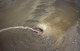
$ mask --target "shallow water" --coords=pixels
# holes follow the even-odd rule
[[[76,0],[76,2],[73,0],[56,0],[58,1],[54,0],[0,0],[0,30],[4,30],[3,29],[8,27],[9,29],[9,27],[22,26],[27,26],[32,28],[36,27],[39,24],[41,24],[40,28],[43,29],[44,36],[43,34],[39,35],[33,31],[29,29],[13,29],[13,28],[6,30],[0,32],[0,47],[1,51],[80,51],[80,34],[79,30],[80,30],[79,16],[78,13],[79,15],[79,10],[77,9],[79,9],[75,3],[77,3],[79,7],[79,3],[78,0]],[[59,40],[58,42],[59,43],[55,44],[56,41],[60,36],[64,36],[63,37],[60,42]],[[49,25],[46,27],[45,25],[46,24],[48,23]],[[66,20],[66,22],[61,21],[63,20]],[[44,26],[47,28],[45,29],[44,30]],[[59,35],[58,33],[62,33],[62,34]],[[58,19],[61,18],[62,18],[62,20]],[[51,27],[49,30],[48,27]],[[62,31],[66,31],[63,33],[62,32]],[[58,18],[55,17],[57,16]],[[56,38],[57,36],[58,38]]]

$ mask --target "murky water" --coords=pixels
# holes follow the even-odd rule
[[[80,51],[80,45],[79,47],[80,41],[79,35],[80,36],[78,32],[79,32],[79,29],[77,29],[77,27],[79,28],[79,9],[77,5],[74,3],[77,3],[77,0],[76,1],[72,0],[0,0],[0,47],[1,51]],[[39,30],[40,29],[33,29],[36,27],[40,28],[44,31],[40,34],[35,32],[37,30],[38,32]],[[36,30],[34,31],[32,30]],[[17,27],[18,26],[20,27]]]

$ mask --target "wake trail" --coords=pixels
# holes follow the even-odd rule
[[[5,30],[17,29],[29,29],[35,32],[39,32],[38,31],[30,27],[26,26],[25,27],[23,26],[12,26],[14,27],[9,27],[1,29],[0,32],[7,31]]]

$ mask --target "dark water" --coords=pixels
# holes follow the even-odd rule
[[[28,29],[24,30],[25,29],[14,29],[1,32],[0,33],[0,47],[1,51],[80,51],[80,30],[79,32],[80,28],[80,23],[78,22],[80,22],[78,18],[80,17],[78,16],[77,18],[78,24],[76,23],[77,24],[73,26],[66,34],[66,36],[64,36],[62,43],[63,44],[59,44],[61,45],[57,47],[56,48],[54,44],[56,40],[53,36],[47,36],[43,37],[39,35],[36,35],[36,33]],[[38,24],[40,20],[43,16],[44,15],[50,12],[55,11],[54,7],[57,7],[54,4],[55,1],[53,0],[0,0],[0,29],[2,29],[8,27],[17,26],[21,25],[26,26],[33,27]],[[75,7],[77,7],[78,10],[80,6],[80,3],[79,5],[80,1],[78,0],[57,0],[57,1],[68,4],[68,3]],[[58,2],[57,4],[59,5]],[[65,5],[64,6],[65,8]]]

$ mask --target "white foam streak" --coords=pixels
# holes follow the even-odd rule
[[[30,29],[30,30],[38,32],[39,31],[35,30],[34,29],[27,26],[23,27],[25,26],[13,26],[15,27],[10,27],[1,29],[0,32],[7,31],[5,30],[17,29]]]

